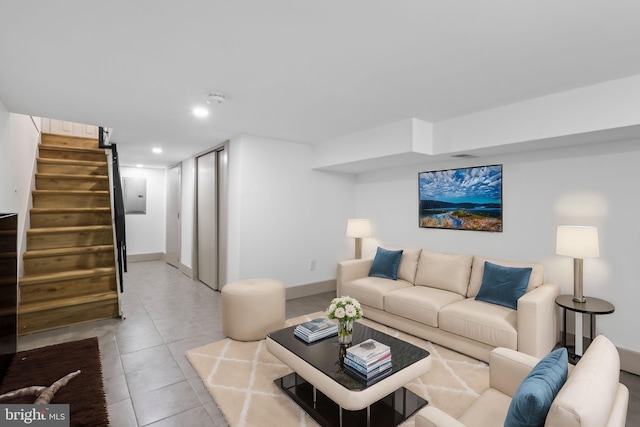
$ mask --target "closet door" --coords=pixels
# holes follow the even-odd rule
[[[217,174],[217,153],[213,151],[197,158],[197,194],[197,259],[198,279],[209,287],[217,290],[219,286],[218,281],[218,210],[217,189],[218,185]]]

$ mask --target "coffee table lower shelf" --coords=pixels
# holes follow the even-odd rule
[[[279,388],[303,409],[317,422],[323,427],[346,426],[387,427],[397,426],[427,404],[427,401],[404,387],[392,393],[384,398],[361,410],[355,411],[344,410],[337,404],[296,373],[292,373],[273,381]]]

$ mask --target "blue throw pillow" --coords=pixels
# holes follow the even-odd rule
[[[500,305],[508,307],[513,309],[517,309],[517,301],[526,291],[532,270],[532,267],[524,268],[520,268],[508,267],[495,264],[489,262],[485,262],[482,283],[479,291],[475,298],[477,300]]]
[[[548,354],[538,363],[521,384],[512,398],[505,421],[504,427],[526,427],[543,426],[548,412],[555,397],[566,381],[568,373],[568,358],[566,348],[560,348]]]
[[[378,247],[371,267],[369,272],[369,276],[374,277],[386,278],[388,279],[397,280],[397,274],[403,250],[391,251]]]

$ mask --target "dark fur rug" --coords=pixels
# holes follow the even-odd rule
[[[59,344],[16,353],[0,386],[0,394],[25,387],[32,386],[49,386],[66,375],[80,369],[81,373],[58,391],[53,398],[51,404],[70,404],[70,426],[109,426],[103,382],[98,339],[94,337],[87,339]],[[9,404],[17,404],[34,403],[36,397],[28,397],[24,396],[2,403]]]

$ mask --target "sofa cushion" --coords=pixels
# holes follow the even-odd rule
[[[523,268],[501,266],[487,261],[485,264],[482,284],[480,290],[475,298],[482,301],[505,306],[513,309],[517,309],[517,301],[526,291],[532,269],[531,267]]]
[[[422,323],[434,327],[438,327],[438,313],[442,307],[457,301],[461,301],[465,298],[460,295],[452,292],[421,286],[411,286],[413,287],[404,288],[388,293],[384,299],[384,308],[386,312],[390,313]]]
[[[576,426],[591,427],[608,425],[607,421],[618,389],[620,370],[620,361],[617,349],[605,336],[599,335],[590,345],[567,379],[566,383],[559,392],[552,404],[547,417],[547,425],[570,427]]]
[[[504,347],[517,350],[517,311],[506,307],[475,300],[473,297],[467,299],[447,305],[440,310],[438,317],[438,324],[440,329],[478,341],[494,347]]]
[[[474,400],[472,404],[465,410],[458,420],[464,427],[503,427],[503,420],[505,419],[511,399],[510,396],[492,388],[489,388],[482,393],[478,399]]]
[[[566,348],[559,348],[549,354],[539,361],[519,386],[511,401],[505,420],[504,427],[542,427],[552,403],[559,391],[566,381],[568,373],[568,357]]]
[[[376,277],[397,280],[398,269],[403,251],[402,250],[392,251],[378,247],[369,272],[369,277]]]
[[[347,295],[357,299],[362,304],[382,310],[384,309],[384,296],[391,291],[407,287],[413,287],[413,285],[403,280],[392,280],[374,277],[364,277],[355,280],[343,283],[341,290],[342,295]]]
[[[494,264],[510,267],[531,267],[532,270],[527,288],[527,292],[541,285],[544,279],[543,270],[543,265],[539,263],[513,262],[509,261],[497,260],[480,256],[474,256],[473,261],[467,296],[470,297],[475,297],[480,289],[484,273],[484,264],[488,261]]]
[[[473,255],[441,253],[423,250],[420,256],[415,282],[416,285],[425,286],[454,292],[462,296],[466,296],[470,277]]]
[[[404,280],[413,284],[415,280],[418,263],[422,249],[418,248],[404,248],[403,251],[397,276],[399,280],[400,279]],[[398,250],[403,248],[392,247],[384,245],[384,248],[388,250]]]

